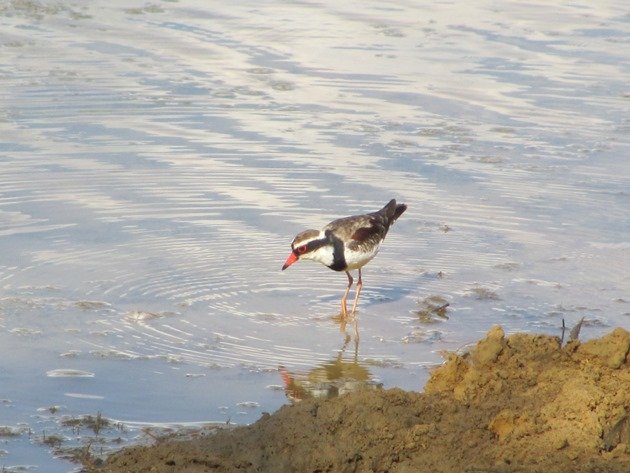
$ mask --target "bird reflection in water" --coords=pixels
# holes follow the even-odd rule
[[[382,387],[381,383],[374,381],[369,370],[358,362],[359,336],[357,319],[352,320],[354,337],[346,330],[347,318],[340,318],[339,322],[344,334],[343,344],[336,357],[332,360],[316,367],[307,372],[291,372],[281,365],[279,371],[283,381],[285,394],[289,400],[296,402],[311,398],[332,398],[353,391],[361,389],[374,389]],[[354,352],[350,357],[345,353],[353,340]]]

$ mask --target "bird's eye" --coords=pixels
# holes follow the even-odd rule
[[[307,251],[307,247],[306,245],[302,245],[297,248],[298,253],[303,254]]]

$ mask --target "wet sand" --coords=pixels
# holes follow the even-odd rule
[[[108,472],[322,472],[582,472],[629,472],[630,465],[630,332],[618,328],[602,338],[584,342],[572,341],[561,347],[558,337],[518,333],[506,337],[501,327],[495,327],[469,352],[462,355],[448,353],[446,362],[434,371],[423,392],[408,392],[397,389],[365,389],[332,399],[309,399],[282,408],[251,425],[188,440],[160,439],[155,445],[127,448],[110,457],[97,471]]]

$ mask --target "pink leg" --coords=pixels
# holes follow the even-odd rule
[[[362,287],[362,280],[361,269],[359,269],[358,272],[359,277],[357,282],[355,299],[354,302],[352,310],[351,315],[354,315],[357,307],[358,302]]]
[[[346,274],[348,278],[348,285],[345,292],[343,298],[342,296],[341,305],[342,312],[341,314],[344,318],[347,317],[347,306],[346,301],[351,287],[353,283],[353,279],[351,275],[347,270]]]

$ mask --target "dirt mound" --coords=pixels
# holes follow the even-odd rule
[[[573,341],[561,349],[559,338],[540,335],[516,334],[505,338],[502,328],[496,327],[466,355],[451,354],[445,364],[435,370],[423,393],[404,392],[398,389],[360,391],[329,400],[310,399],[263,417],[252,425],[189,441],[164,440],[153,446],[126,449],[110,457],[103,469],[107,472],[290,472],[563,472],[586,472],[629,473],[630,466],[630,333],[618,328],[603,338],[583,343]]]

